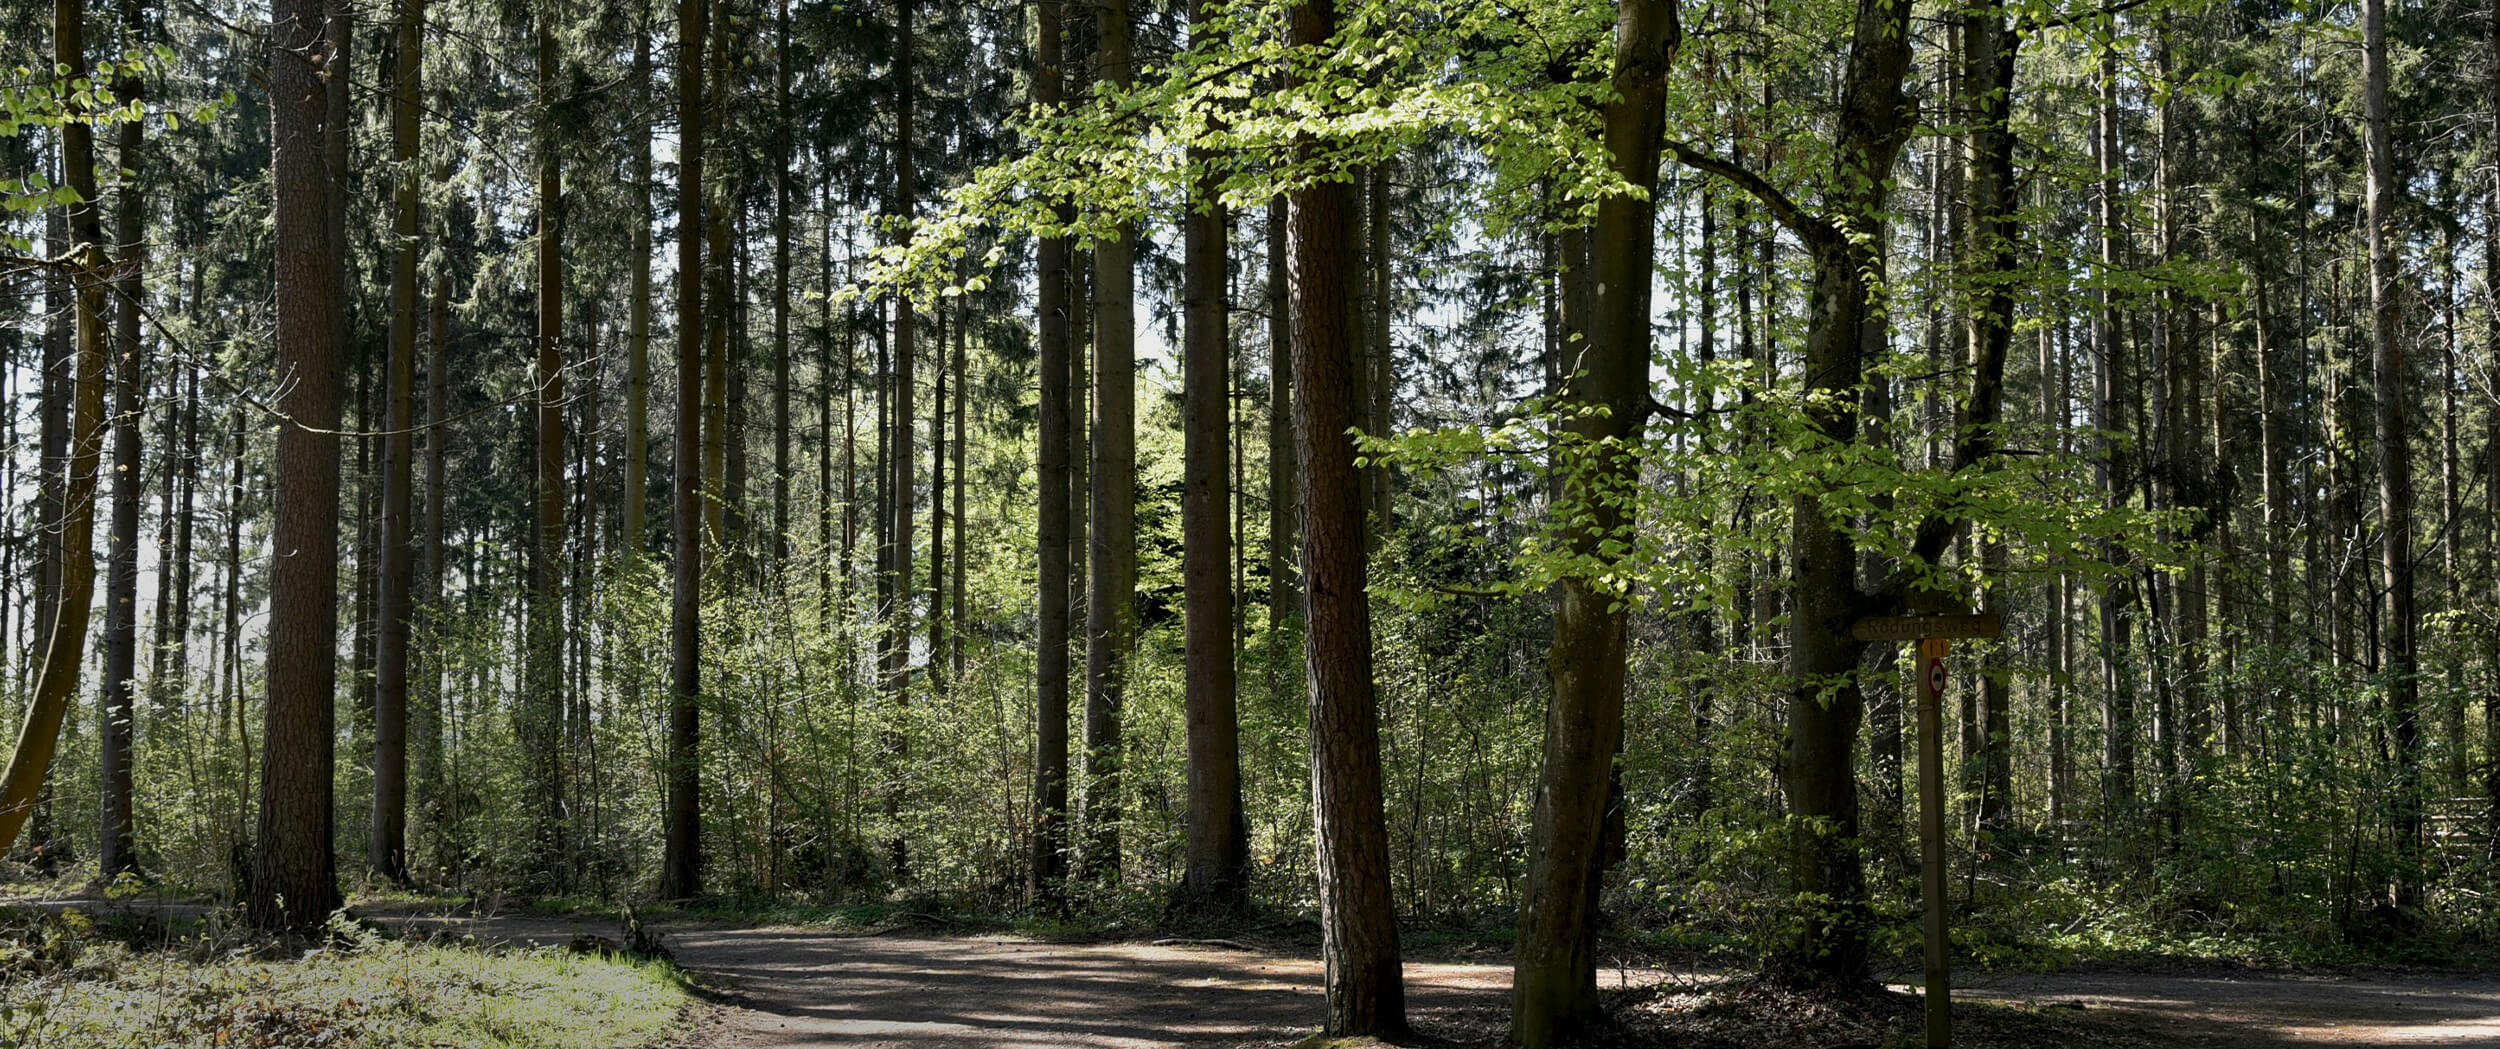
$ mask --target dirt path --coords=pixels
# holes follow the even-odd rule
[[[2165,1044],[2202,1049],[2258,1049],[2300,1046],[2500,1046],[2500,974],[2413,973],[2378,976],[2271,974],[2155,974],[2115,971],[1975,976],[1956,995],[1987,1000],[2083,1008],[2085,1016],[2104,1017],[2114,1026],[2154,1037]]]
[[[1306,1035],[1322,1018],[1321,971],[1315,959],[1214,947],[1056,944],[1011,937],[855,936],[792,928],[671,925],[662,930],[677,960],[717,993],[722,1005],[693,1036],[690,1049],[845,1047],[849,1049],[1131,1049],[1160,1046],[1280,1046]],[[2304,1047],[2500,1046],[2500,973],[2334,976],[2087,971],[2044,974],[1963,974],[1956,998],[2069,1010],[2086,1030],[2110,1031],[2113,1041],[2201,1049],[2278,1049]],[[1473,1038],[1498,1034],[1507,1005],[1508,969],[1501,964],[1409,964],[1410,1012],[1424,1031]],[[613,923],[503,916],[484,920],[408,919],[497,939],[561,942],[581,932],[615,935]],[[1707,976],[1609,972],[1603,979],[1707,982]],[[2089,1049],[2083,1041],[2052,1049]]]

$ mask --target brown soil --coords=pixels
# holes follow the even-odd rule
[[[666,946],[719,1002],[688,1039],[688,1049],[774,1049],[821,1046],[866,1049],[1131,1049],[1160,1046],[1287,1046],[1309,1034],[1323,1015],[1320,965],[1314,958],[1213,946],[1055,943],[1006,936],[850,935],[803,929],[674,924],[664,928]],[[1969,1047],[2261,1049],[2302,1046],[2500,1046],[2500,974],[2416,973],[2373,975],[2221,974],[2111,970],[2038,974],[1962,974],[1956,993],[1960,1043]],[[1874,1049],[1918,1029],[1916,1002],[1895,994],[1851,1012],[1850,1022],[1826,1022],[1822,1008],[1783,996],[1724,991],[1715,975],[1610,970],[1601,975],[1607,987],[1658,985],[1624,1010],[1628,1025],[1611,1044]],[[1478,963],[1410,963],[1406,969],[1411,1016],[1417,1029],[1443,1046],[1498,1043],[1507,1008],[1508,966]],[[582,932],[615,936],[614,923],[504,916],[480,921],[417,920],[493,938],[562,942]]]

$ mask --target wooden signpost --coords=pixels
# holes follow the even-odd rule
[[[1948,679],[1945,661],[1952,638],[1993,638],[2001,635],[2001,620],[1993,613],[1970,614],[1882,616],[1860,619],[1851,627],[1854,638],[1869,642],[1919,641],[1920,702],[1917,714],[1924,940],[1926,1049],[1948,1049],[1950,1042],[1949,975],[1945,877],[1940,701]]]

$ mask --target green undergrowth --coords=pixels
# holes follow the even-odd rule
[[[692,996],[682,976],[667,964],[552,948],[490,951],[465,942],[394,939],[339,918],[318,938],[275,941],[234,929],[220,914],[170,927],[153,915],[128,911],[93,914],[72,909],[59,912],[0,911],[0,1049],[328,1049],[619,1049],[662,1045],[680,1029]]]

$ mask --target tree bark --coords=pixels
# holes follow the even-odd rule
[[[275,216],[279,411],[287,418],[277,435],[265,722],[256,855],[245,911],[251,924],[268,929],[309,927],[324,920],[339,900],[331,838],[340,475],[339,423],[341,374],[339,279],[347,263],[326,227],[336,208],[324,154],[327,90],[347,91],[331,61],[341,57],[325,43],[321,0],[276,0],[269,34]]]
[[[119,124],[117,156],[124,173],[117,212],[114,323],[113,501],[108,561],[104,688],[100,738],[99,875],[105,881],[138,868],[134,834],[133,787],[139,531],[143,493],[141,421],[145,414],[146,364],[141,336],[146,248],[143,239],[146,213],[143,123],[132,119]],[[123,76],[115,81],[116,97],[126,102],[142,97],[138,80]],[[144,28],[135,24],[130,28],[135,38]]]
[[[1303,403],[1296,432],[1304,501],[1302,552],[1306,588],[1306,653],[1317,874],[1327,1003],[1327,1035],[1396,1037],[1406,1026],[1398,932],[1390,888],[1368,600],[1364,505],[1351,430],[1361,412],[1352,312],[1345,290],[1353,284],[1350,189],[1343,182],[1319,182],[1294,191],[1292,226],[1295,385]],[[1306,53],[1340,46],[1334,0],[1300,0],[1290,9],[1290,44]],[[1320,143],[1304,139],[1295,148],[1307,159],[1320,153]]]
[[[889,471],[888,498],[892,517],[885,544],[888,603],[883,611],[885,686],[890,701],[898,708],[908,703],[913,604],[910,578],[914,557],[915,376],[917,361],[917,308],[908,294],[895,298],[891,414],[886,463]],[[895,183],[889,211],[898,221],[899,246],[909,248],[918,192],[916,165],[915,6],[912,0],[898,0],[894,13]],[[890,865],[898,880],[908,875],[910,860],[907,839],[899,830],[889,843]],[[884,745],[898,765],[908,760],[908,737],[896,729],[889,729]],[[899,816],[903,789],[900,776],[890,783],[885,803],[889,820]]]
[[[630,198],[632,202],[629,269],[623,516],[623,553],[635,557],[648,549],[647,523],[649,440],[648,410],[650,321],[652,308],[651,271],[652,168],[650,120],[645,114],[653,105],[650,31],[636,32],[633,75],[637,114],[631,134]]]
[[[1553,467],[1562,477],[1560,518],[1580,522],[1567,533],[1572,555],[1603,563],[1632,548],[1631,492],[1640,482],[1639,444],[1652,396],[1649,379],[1656,192],[1665,121],[1666,79],[1682,40],[1676,0],[1630,0],[1618,8],[1611,97],[1604,109],[1604,142],[1614,170],[1632,189],[1601,199],[1592,244],[1598,297],[1589,339],[1564,350],[1566,436]],[[1587,574],[1562,579],[1548,673],[1552,683],[1513,980],[1511,1042],[1537,1049],[1572,1038],[1598,1019],[1595,924],[1607,859],[1604,841],[1616,753],[1623,741],[1629,595]]]
[[[2098,589],[2104,742],[2103,802],[2110,815],[2121,815],[2134,804],[2135,700],[2128,653],[2130,626],[2128,588],[2123,575]],[[2106,504],[2114,509],[2126,499],[2119,486],[2119,413],[2127,402],[2115,294],[2106,284],[2101,288],[2092,332],[2095,381],[2094,427],[2103,433],[2094,467]],[[2116,50],[2104,49],[2097,83],[2101,106],[2093,145],[2098,174],[2096,187],[2098,271],[2105,279],[2112,277],[2120,263],[2116,87]],[[2113,562],[2117,556],[2113,546],[2104,549]],[[2107,16],[2114,32],[2115,14]]]
[[[1290,283],[1288,278],[1290,203],[1283,195],[1272,199],[1266,207],[1266,297],[1271,383],[1268,415],[1269,520],[1268,525],[1269,629],[1273,640],[1278,630],[1301,614],[1295,555],[1299,514],[1298,466],[1294,454],[1293,348]]]
[[[957,394],[953,423],[953,463],[952,516],[958,531],[957,550],[951,561],[951,596],[947,602],[951,623],[949,638],[952,676],[960,681],[966,671],[967,591],[967,570],[971,547],[965,541],[968,469],[967,418],[969,411],[968,358],[967,349],[970,321],[969,303],[965,303],[959,310],[953,345],[952,375]],[[940,654],[933,651],[932,659],[940,658]]]
[[[790,96],[791,68],[794,58],[790,42],[790,14],[788,0],[781,0],[776,17],[778,44],[775,55],[775,122],[774,145],[779,164],[775,171],[773,348],[774,456],[772,535],[770,545],[775,572],[789,558],[791,453],[791,392],[790,323],[792,174],[795,164]]]
[[[708,14],[705,0],[677,0],[680,151],[678,197],[678,341],[676,363],[678,377],[672,499],[671,697],[661,896],[674,899],[691,898],[701,891],[700,811],[701,591],[703,346],[702,238],[696,235],[703,215],[702,169],[705,125],[703,68]]]
[[[1068,677],[1070,612],[1071,420],[1069,301],[1070,245],[1064,236],[1046,236],[1038,239],[1036,324],[1038,361],[1037,516],[1036,754],[1029,887],[1036,906],[1049,911],[1063,905],[1068,791]],[[1036,106],[1055,110],[1063,103],[1062,6],[1053,0],[1037,0],[1033,92]],[[1054,210],[1062,224],[1073,219],[1073,208],[1058,201]]]
[[[2386,0],[2364,0],[2364,103],[2367,162],[2366,196],[2376,418],[2376,447],[2382,509],[2381,573],[2387,596],[2384,632],[2386,699],[2393,746],[2396,867],[2393,897],[2400,907],[2420,905],[2423,805],[2421,796],[2416,635],[2418,614],[2412,544],[2414,492],[2406,416],[2410,409],[2405,380],[2406,354],[2402,341],[2402,307],[2395,208],[2396,185],[2388,99]]]
[[[942,694],[948,689],[948,663],[945,655],[946,599],[947,445],[945,428],[948,415],[948,357],[946,350],[949,333],[960,339],[963,317],[962,299],[957,298],[952,324],[943,306],[937,311],[938,329],[934,342],[929,440],[931,470],[929,487],[930,509],[930,561],[928,583],[929,615],[927,641],[929,679],[933,693]]]
[[[1232,620],[1235,597],[1229,579],[1234,552],[1226,518],[1229,462],[1229,347],[1226,290],[1230,214],[1219,198],[1216,176],[1203,167],[1183,223],[1184,333],[1183,420],[1184,442],[1183,562],[1185,618],[1184,680],[1188,758],[1188,825],[1182,897],[1193,906],[1216,913],[1238,911],[1247,901],[1247,825],[1242,808]],[[1204,24],[1210,0],[1195,0],[1192,24]],[[1193,164],[1212,165],[1213,151],[1192,149]]]
[[[1975,462],[1994,454],[1999,442],[1992,425],[2002,412],[2001,379],[2011,347],[2014,317],[2014,289],[2019,269],[2012,134],[2008,125],[2021,35],[1996,12],[1983,12],[1965,20],[1960,95],[1969,109],[1969,149],[1963,181],[1967,197],[1966,248],[1960,258],[1975,286],[1968,321],[1965,361],[1980,381],[1974,384],[1975,401],[1965,406],[1966,421],[1981,420],[1984,428],[1968,428],[1956,437],[1956,463]],[[1977,762],[1981,792],[1978,814],[1982,828],[1997,829],[2010,811],[2011,782],[2009,688],[2005,674],[1991,670],[1982,682]],[[2001,541],[1983,539],[1982,560],[1995,578],[2006,554]]]
[[[1858,676],[1865,645],[1851,636],[1851,623],[1877,603],[1858,588],[1856,538],[1830,516],[1820,495],[1808,490],[1791,499],[1790,721],[1781,777],[1795,826],[1790,841],[1791,936],[1773,958],[1772,970],[1789,983],[1856,986],[1869,979],[1868,929],[1871,919],[1858,843],[1859,815],[1853,753],[1864,706]],[[1909,5],[1905,0],[1859,0],[1842,85],[1834,168],[1825,181],[1825,214],[1810,213],[1753,172],[1678,144],[1673,151],[1685,162],[1737,182],[1803,241],[1812,263],[1804,369],[1808,391],[1826,395],[1806,411],[1805,421],[1818,440],[1841,446],[1859,440],[1856,394],[1864,374],[1871,291],[1868,277],[1879,269],[1876,245],[1892,167],[1917,115],[1904,90],[1910,63]],[[1995,422],[1976,411],[1997,401],[1986,373],[1975,376],[1966,433],[1987,433]],[[1932,520],[1921,524],[1913,554],[1932,562],[1952,540],[1951,525]]]
[[[1115,234],[1096,243],[1093,255],[1094,298],[1094,395],[1087,605],[1087,693],[1084,750],[1081,875],[1089,880],[1117,882],[1121,865],[1122,722],[1129,660],[1136,643],[1135,419],[1134,280],[1134,229],[1124,224]],[[1130,0],[1095,0],[1098,77],[1123,91],[1132,83]]]
[[[447,263],[436,268],[433,279],[428,330],[428,359],[426,379],[426,493],[417,546],[424,556],[421,580],[424,624],[430,638],[440,637],[449,616],[446,589],[445,521],[448,502],[450,275]],[[410,747],[416,806],[430,842],[441,843],[446,813],[444,774],[445,662],[438,641],[418,650],[421,654],[423,691],[414,695],[416,706],[409,711]],[[439,862],[442,850],[435,850],[434,857]]]
[[[521,740],[533,795],[533,870],[548,888],[567,886],[563,756],[564,691],[562,569],[565,541],[565,434],[563,202],[558,85],[561,64],[550,13],[539,11],[536,33],[539,121],[537,183],[537,328],[534,384],[536,413],[534,496],[536,530],[530,547],[529,670],[527,692],[522,699],[524,733]]]
[[[394,193],[394,250],[391,280],[391,322],[387,362],[376,646],[374,776],[368,864],[376,874],[393,882],[407,879],[406,819],[407,729],[414,546],[411,541],[415,362],[422,199],[418,191],[424,0],[400,0],[392,99],[393,160],[399,165]]]

